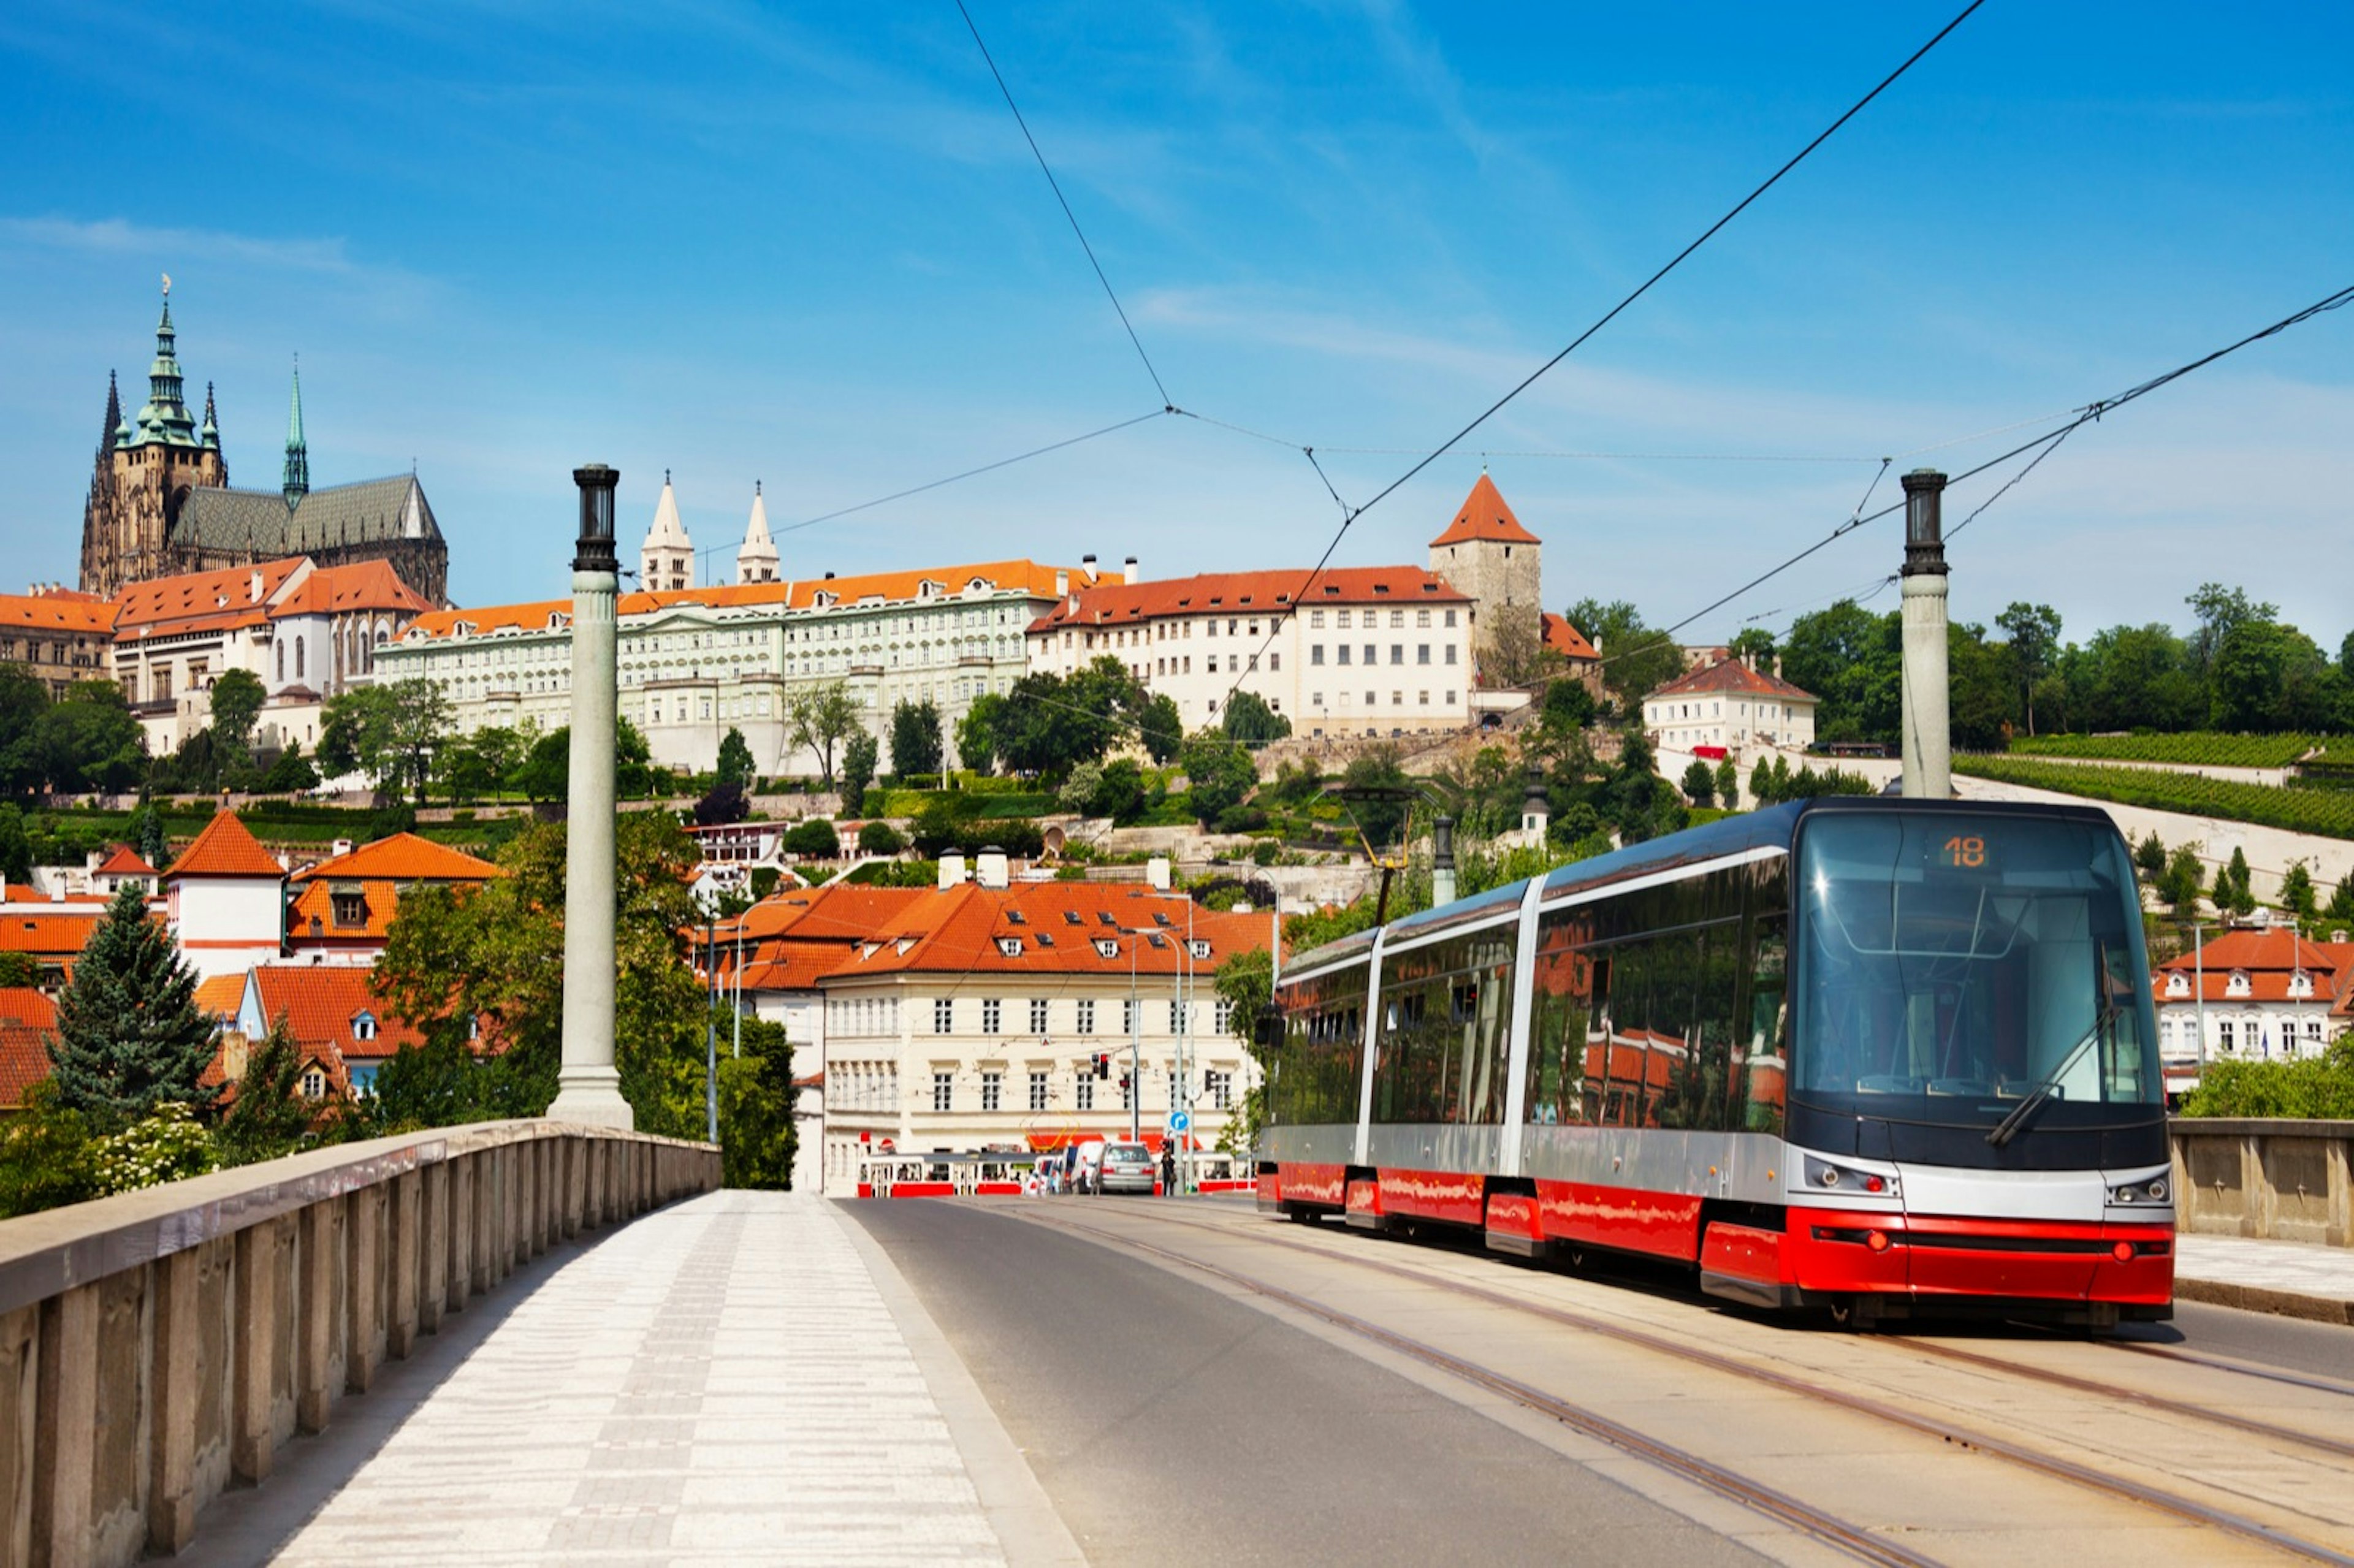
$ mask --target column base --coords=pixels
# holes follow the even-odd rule
[[[545,1114],[546,1119],[627,1130],[634,1129],[634,1112],[620,1092],[618,1073],[611,1067],[566,1067],[559,1073],[559,1092]]]

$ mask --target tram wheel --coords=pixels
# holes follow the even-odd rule
[[[1835,1329],[1844,1332],[1860,1334],[1873,1332],[1879,1325],[1879,1314],[1853,1295],[1834,1299],[1828,1308],[1830,1322]]]

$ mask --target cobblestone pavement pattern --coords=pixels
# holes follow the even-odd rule
[[[794,1194],[721,1192],[639,1219],[565,1266],[514,1311],[284,1548],[277,1563],[799,1564],[1002,1563],[1005,1560],[943,1416],[877,1287],[830,1204]]]

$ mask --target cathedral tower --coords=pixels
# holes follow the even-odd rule
[[[642,549],[641,588],[647,590],[684,589],[694,586],[694,554],[690,537],[681,523],[669,472],[667,469],[654,519]]]
[[[770,535],[760,482],[756,480],[756,492],[748,524],[746,537],[737,553],[737,582],[743,584],[778,581],[781,558]]]
[[[96,455],[91,488],[86,503],[80,587],[85,591],[110,597],[124,584],[161,575],[170,532],[189,493],[198,487],[225,487],[227,477],[209,388],[202,429],[187,409],[169,305],[169,280],[166,276],[147,400],[134,418],[122,417],[117,387],[111,374],[107,417],[111,429]]]

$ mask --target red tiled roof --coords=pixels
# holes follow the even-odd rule
[[[315,615],[366,609],[422,614],[434,607],[401,580],[387,561],[373,559],[339,566],[317,567],[271,607],[272,617],[301,614]]]
[[[292,880],[300,883],[323,878],[481,883],[506,874],[492,863],[405,831],[367,843],[294,874]]]
[[[103,916],[103,906],[88,906],[71,913],[20,914],[13,911],[0,915],[0,951],[19,951],[62,958],[80,954]]]
[[[1448,527],[1431,542],[1433,547],[1481,540],[1535,545],[1542,542],[1522,525],[1488,475],[1483,471]]]
[[[47,1044],[55,1025],[55,1006],[49,998],[33,988],[0,988],[0,1108],[13,1110],[21,1107],[27,1090],[49,1077],[52,1068]]]
[[[1691,672],[1655,689],[1647,699],[1708,693],[1725,693],[1817,702],[1817,697],[1784,679],[1753,669],[1737,659],[1725,659]]]
[[[234,1020],[240,1007],[247,980],[247,973],[237,971],[213,976],[200,980],[195,991],[194,1001],[198,1010],[217,1020]]]
[[[2287,971],[2301,969],[2326,975],[2354,964],[2354,945],[2311,941],[2286,926],[2260,929],[2230,929],[2205,942],[2200,949],[2186,953],[2158,967],[2162,971],[2180,970],[2189,974],[2202,967],[2208,974],[2235,969]]]
[[[98,874],[154,876],[157,869],[151,865],[130,846],[118,844],[112,847],[107,857],[96,869]]]
[[[267,620],[269,599],[308,558],[290,557],[248,567],[177,575],[124,586],[112,601],[116,639],[254,624]],[[260,578],[259,596],[253,592],[255,577]]]
[[[1543,645],[1575,662],[1596,662],[1601,656],[1583,633],[1564,617],[1544,611],[1541,617]]]
[[[374,1058],[390,1056],[401,1046],[422,1044],[421,1033],[392,1018],[386,1001],[374,991],[372,969],[354,965],[300,964],[255,965],[252,973],[264,1019],[269,1024],[283,1014],[294,1037],[307,1055],[330,1047],[344,1057]],[[354,1034],[353,1020],[364,1012],[376,1019],[377,1032],[374,1040],[361,1041]]]
[[[1163,617],[1209,615],[1278,615],[1289,612],[1303,585],[1309,588],[1302,603],[1311,606],[1374,604],[1459,605],[1472,602],[1438,577],[1418,567],[1401,567],[1329,568],[1313,577],[1306,568],[1201,575],[1189,577],[1095,587],[1062,601],[1029,627],[1032,635],[1065,627],[1087,628],[1136,623]]]
[[[261,846],[233,811],[218,810],[164,874],[167,880],[191,875],[283,878],[285,871]]]

